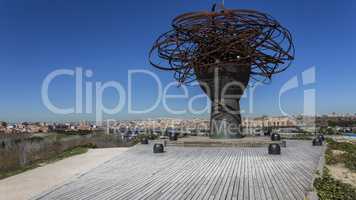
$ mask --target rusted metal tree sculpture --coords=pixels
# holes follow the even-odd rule
[[[269,15],[257,11],[237,9],[227,9],[221,6],[217,10],[215,4],[211,12],[195,12],[183,14],[176,17],[172,22],[172,29],[158,37],[149,53],[150,63],[156,68],[174,72],[174,78],[181,84],[187,84],[197,80],[203,90],[210,98],[212,102],[210,135],[227,138],[241,136],[241,119],[239,101],[251,78],[255,81],[265,82],[272,79],[272,75],[282,72],[287,69],[294,58],[294,48],[290,32]]]

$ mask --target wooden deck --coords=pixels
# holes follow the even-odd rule
[[[36,199],[148,199],[200,199],[204,199],[275,200],[286,200],[293,199],[302,200],[311,183],[322,152],[322,147],[313,147],[310,141],[287,141],[287,148],[282,148],[282,155],[267,155],[267,148],[188,147],[168,146],[164,154],[152,154],[152,145],[138,145],[86,174],[41,195]]]

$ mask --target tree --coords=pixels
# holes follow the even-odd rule
[[[7,123],[5,122],[1,122],[1,126],[6,127],[7,127]]]
[[[326,134],[328,135],[332,135],[336,134],[336,130],[333,128],[329,127],[328,129],[327,127]]]

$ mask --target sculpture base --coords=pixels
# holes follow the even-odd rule
[[[209,137],[212,139],[239,139],[244,138],[244,135],[239,134],[231,135],[233,134],[225,135],[221,134],[218,134],[214,135],[210,135]]]
[[[176,141],[168,141],[167,144],[169,146],[176,146],[197,147],[268,147],[270,143],[271,144],[279,144],[283,147],[282,143],[284,142],[282,141],[271,141],[270,137],[249,137],[247,136],[242,138],[236,139],[233,138],[229,139],[223,138],[219,138],[219,139],[201,136],[187,136],[189,137],[180,138]]]

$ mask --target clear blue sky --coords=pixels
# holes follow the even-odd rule
[[[90,81],[117,81],[127,88],[127,70],[132,69],[149,69],[156,73],[167,83],[172,79],[171,73],[160,72],[149,65],[147,59],[149,49],[158,35],[168,30],[172,19],[177,15],[185,12],[209,9],[214,1],[200,0],[111,1],[61,0],[0,0],[0,68],[1,72],[0,85],[0,120],[17,121],[64,120],[92,119],[94,115],[56,115],[47,110],[42,103],[40,94],[42,81],[48,73],[60,68],[72,69],[79,67],[93,70],[94,74]],[[289,113],[301,113],[303,106],[303,89],[315,88],[317,95],[317,113],[342,112],[356,113],[356,21],[356,7],[352,0],[337,1],[333,0],[313,0],[268,1],[224,0],[227,8],[248,8],[270,13],[292,32],[296,49],[296,58],[291,68],[273,79],[273,83],[256,89],[253,115],[271,114],[269,115],[279,115],[277,100],[280,88],[289,79],[312,66],[316,66],[316,83],[286,93],[283,97],[283,104]],[[70,77],[57,78],[50,89],[50,97],[56,105],[63,107],[74,105],[74,80]],[[135,82],[133,95],[135,108],[151,105],[157,94],[151,90],[155,83],[150,79],[143,78]],[[166,116],[161,103],[158,109],[147,115],[128,115],[126,109],[110,118],[124,119]],[[106,91],[103,102],[109,107],[119,99],[113,91]],[[178,108],[188,107],[185,99],[169,102],[171,107]],[[198,88],[189,88],[190,95],[200,92]],[[242,99],[242,107],[248,107],[248,101]],[[172,89],[170,93],[181,93],[179,89]],[[186,117],[196,117],[187,114]]]

